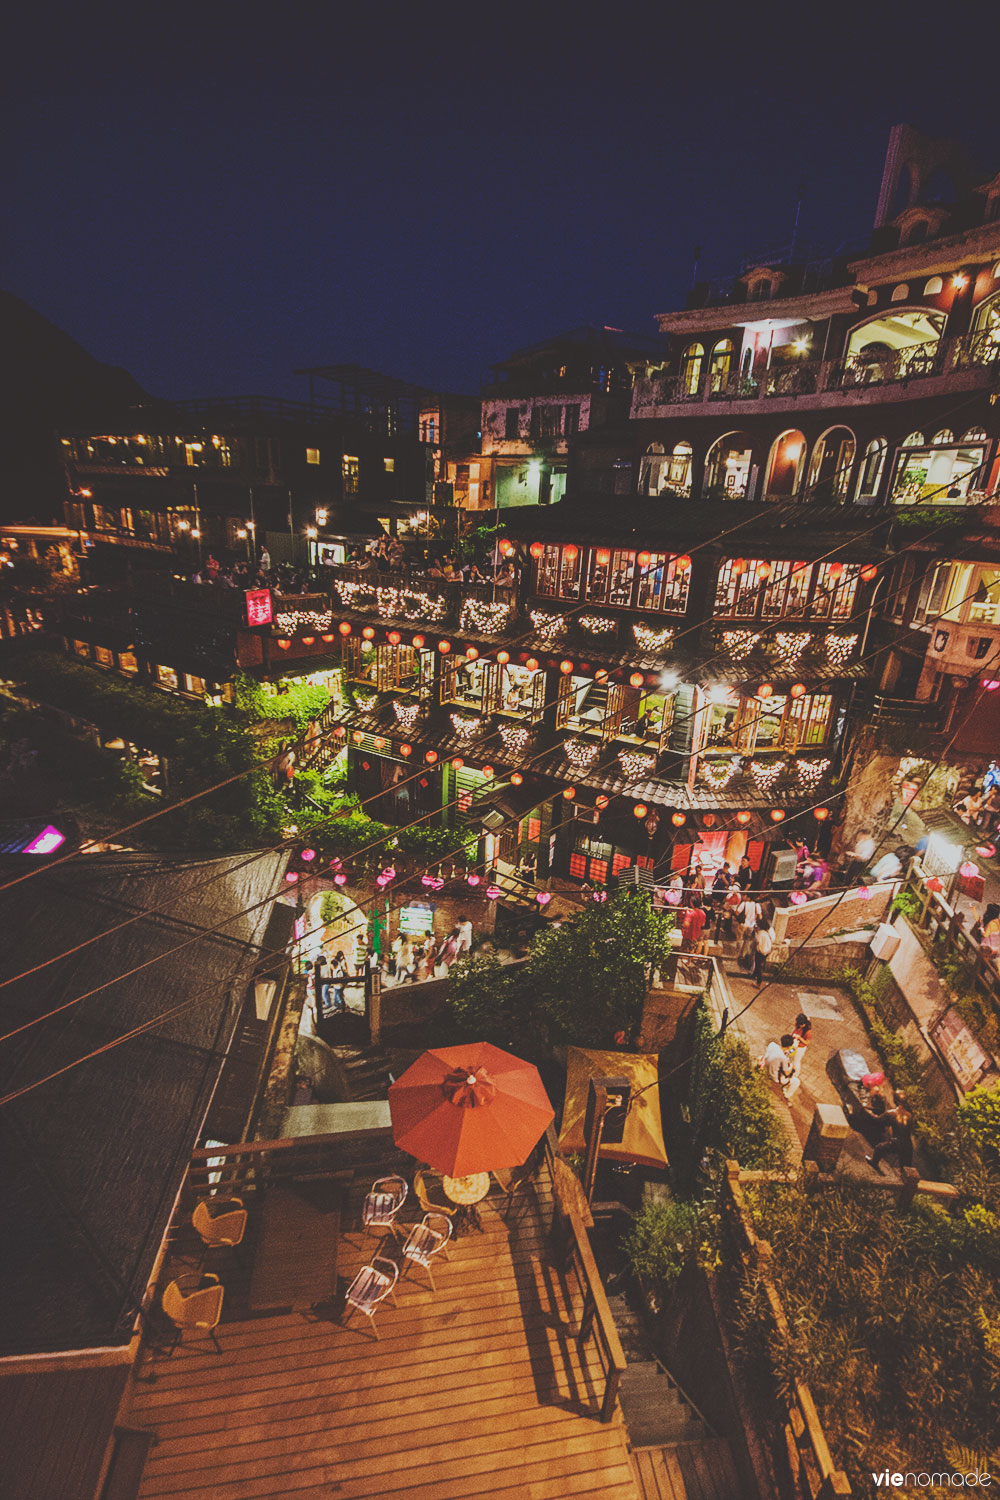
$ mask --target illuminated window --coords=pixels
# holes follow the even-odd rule
[[[195,676],[191,674],[184,674],[184,688],[187,693],[203,697],[206,695],[206,683],[204,679],[199,676]]]
[[[697,394],[699,390],[705,351],[701,343],[695,342],[687,347],[682,358],[680,372],[683,392],[689,395]]]
[[[943,289],[943,278],[940,276],[932,276],[926,283],[924,287],[924,296],[930,296],[940,294]]]
[[[306,447],[306,460],[308,465],[320,465],[320,449],[313,447]]]
[[[155,669],[157,680],[161,685],[175,690],[178,688],[179,680],[177,671],[172,667],[161,665],[157,665]]]
[[[343,492],[345,496],[357,496],[359,488],[359,460],[356,456],[344,455],[342,459],[342,470]]]
[[[95,659],[100,666],[111,667],[114,665],[114,654],[110,649],[100,646],[95,646]]]
[[[724,389],[732,369],[734,350],[733,340],[725,339],[717,343],[712,350],[709,367],[709,388],[711,392],[716,393]]]
[[[87,641],[73,640],[73,649],[75,653],[82,658],[89,659],[91,654],[90,645]]]
[[[394,457],[387,457],[383,459],[385,473],[393,473],[395,470],[395,461]]]
[[[891,302],[898,302],[906,300],[909,294],[909,289],[908,284],[902,283],[895,287],[891,295]]]
[[[118,666],[121,671],[130,674],[134,674],[138,672],[138,663],[136,655],[132,652],[120,652],[118,659]]]

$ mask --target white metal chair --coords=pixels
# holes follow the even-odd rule
[[[436,1291],[431,1262],[435,1255],[442,1254],[446,1256],[452,1230],[452,1221],[446,1215],[430,1212],[419,1222],[412,1226],[402,1247],[402,1255],[406,1262],[423,1266],[427,1270],[432,1290]]]
[[[365,1235],[370,1231],[390,1231],[394,1236],[398,1236],[397,1216],[407,1197],[408,1189],[406,1181],[397,1175],[376,1180],[365,1199],[363,1210],[363,1223]]]
[[[394,1262],[383,1257],[374,1257],[372,1263],[359,1268],[346,1293],[343,1321],[345,1326],[354,1308],[363,1312],[368,1318],[376,1339],[380,1336],[374,1322],[374,1314],[379,1304],[390,1294],[396,1306],[395,1287],[399,1274],[399,1269]]]

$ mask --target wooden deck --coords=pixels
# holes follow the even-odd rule
[[[219,1330],[221,1357],[206,1343],[182,1344],[171,1359],[153,1358],[154,1384],[136,1383],[126,1422],[157,1432],[140,1491],[141,1500],[318,1500],[403,1496],[407,1500],[462,1500],[476,1495],[514,1500],[567,1500],[575,1495],[640,1500],[620,1412],[607,1424],[597,1419],[605,1382],[593,1341],[581,1353],[574,1335],[580,1315],[548,1259],[545,1230],[548,1203],[544,1189],[527,1193],[511,1210],[509,1229],[491,1204],[481,1208],[483,1233],[464,1234],[435,1266],[436,1294],[417,1268],[398,1288],[398,1308],[386,1301],[376,1315],[381,1339],[376,1343],[362,1314],[341,1326],[342,1292],[357,1266],[372,1257],[377,1241],[359,1234],[362,1183],[347,1194],[338,1261],[340,1295],[309,1311],[251,1315],[234,1295],[232,1313]],[[418,1218],[417,1206],[407,1203],[403,1218]]]
[[[631,1454],[641,1500],[716,1500],[719,1496],[729,1500],[738,1500],[741,1491],[728,1446],[724,1439],[714,1438],[698,1442],[679,1444],[673,1447],[637,1449]]]

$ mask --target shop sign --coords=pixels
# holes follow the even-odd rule
[[[415,902],[401,908],[400,913],[399,930],[401,934],[427,936],[433,932],[435,904],[427,902]]]
[[[272,623],[273,617],[272,597],[270,589],[245,591],[246,618],[248,626],[264,626]]]

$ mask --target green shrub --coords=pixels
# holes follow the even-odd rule
[[[1000,1082],[989,1087],[981,1086],[971,1091],[958,1106],[959,1123],[969,1132],[980,1148],[995,1160],[1000,1159]]]
[[[745,1043],[730,1031],[718,1036],[706,1008],[702,1004],[697,1011],[695,1053],[692,1071],[690,1107],[695,1162],[703,1159],[706,1153],[717,1153],[749,1169],[782,1169],[786,1164],[786,1144],[774,1109],[770,1087],[762,1070],[755,1064]]]
[[[634,1221],[624,1241],[624,1250],[633,1269],[638,1275],[670,1285],[677,1279],[691,1250],[698,1217],[697,1206],[686,1202],[672,1199],[667,1201],[646,1201]]]

